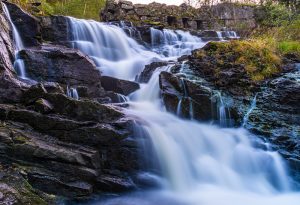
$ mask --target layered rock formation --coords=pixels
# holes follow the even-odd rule
[[[78,51],[64,46],[67,39],[61,35],[56,38],[52,37],[62,28],[67,28],[61,17],[55,17],[42,20],[42,27],[37,19],[27,14],[12,4],[8,4],[8,8],[11,12],[12,21],[17,21],[16,26],[24,35],[24,40],[27,44],[25,49],[20,52],[20,56],[24,61],[30,80],[19,80],[13,68],[14,57],[14,49],[10,25],[4,14],[0,3],[0,75],[1,79],[0,84],[0,153],[1,157],[0,164],[0,187],[1,199],[10,204],[50,204],[55,202],[57,196],[76,198],[88,197],[93,194],[101,191],[108,192],[119,192],[134,189],[135,185],[131,178],[138,168],[137,145],[132,132],[133,122],[123,112],[122,108],[98,103],[117,101],[117,92],[126,95],[139,88],[137,84],[113,79],[124,90],[105,91],[101,84],[101,75],[92,60]],[[81,99],[77,100],[71,98],[66,95],[68,87],[77,88]],[[41,42],[41,36],[48,44]]]

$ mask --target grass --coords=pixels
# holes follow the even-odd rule
[[[224,65],[224,62],[230,62],[237,65],[242,65],[249,77],[254,81],[260,81],[266,79],[279,72],[280,72],[282,63],[281,58],[273,44],[271,44],[267,41],[255,39],[256,40],[242,40],[226,42],[212,42],[203,50],[199,50],[196,54],[197,58],[202,58],[208,56],[216,58],[220,68],[222,69],[222,65]]]
[[[33,0],[9,0],[13,3],[15,3],[22,7],[25,10],[37,16],[50,15],[57,15],[72,16],[77,18],[90,19],[99,20],[100,18],[99,13],[102,8],[104,8],[106,0],[39,0],[40,3],[41,1],[41,6],[37,7],[40,11],[39,12],[35,12],[34,6],[33,8],[30,3],[35,2],[37,1]]]
[[[300,59],[300,42],[298,41],[281,41],[283,42],[278,42],[278,48],[280,52],[280,53],[285,54],[293,53],[299,56]]]

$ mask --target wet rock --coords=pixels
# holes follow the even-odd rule
[[[212,100],[212,90],[207,87],[195,84],[189,81],[184,79],[180,79],[180,78],[170,73],[166,72],[162,72],[160,75],[160,86],[163,99],[167,109],[167,110],[177,114],[178,108],[181,103],[180,116],[188,118],[194,117],[194,118],[205,121],[212,120],[213,116],[213,112],[212,108],[214,103]],[[190,112],[193,108],[193,115],[192,117]]]
[[[5,15],[3,11],[2,4],[0,4],[0,60],[0,102],[19,102],[21,98],[22,92],[26,89],[26,85],[21,82],[17,79],[16,74],[13,67],[14,55],[14,50],[13,41],[10,37],[11,32],[9,23],[6,19]]]
[[[250,115],[247,127],[254,132],[265,134],[271,142],[279,147],[284,156],[288,158],[293,157],[300,156],[299,149],[300,145],[298,137],[300,134],[300,106],[298,102],[300,101],[300,86],[299,82],[300,76],[299,71],[295,71],[281,76],[270,81],[257,95],[257,100],[256,107]]]
[[[107,91],[111,91],[122,94],[123,95],[128,95],[134,92],[140,88],[139,84],[131,81],[122,80],[115,78],[107,76],[102,76],[101,79],[101,84],[103,88]]]
[[[142,72],[139,76],[138,80],[140,81],[138,82],[144,83],[148,83],[151,78],[153,74],[156,70],[157,69],[164,66],[166,66],[169,64],[166,62],[154,62],[150,64],[145,66],[144,70]]]
[[[6,2],[7,7],[10,13],[11,18],[19,32],[20,33],[22,34],[21,37],[25,47],[37,46],[40,45],[41,34],[40,31],[39,20],[36,18],[25,12],[16,5],[11,3]]]

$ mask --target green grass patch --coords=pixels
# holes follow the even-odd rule
[[[223,69],[222,66],[225,62],[229,62],[238,65],[242,65],[249,77],[254,81],[260,81],[266,79],[279,72],[280,72],[282,63],[280,55],[276,51],[273,45],[263,40],[259,40],[244,40],[225,42],[212,42],[207,45],[203,50],[200,50],[196,53],[196,57],[203,58],[208,56],[217,59],[217,63],[220,65],[220,69]]]
[[[285,54],[293,53],[299,56],[300,58],[300,42],[298,41],[283,41],[278,43],[278,48],[280,52],[280,53]]]

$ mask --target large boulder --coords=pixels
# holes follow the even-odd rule
[[[112,77],[106,76],[102,76],[101,79],[101,84],[103,88],[107,91],[112,91],[126,96],[134,92],[140,88],[139,84],[135,82],[125,80],[117,79]]]
[[[18,31],[21,35],[22,40],[25,47],[37,46],[40,45],[41,35],[40,31],[39,20],[35,17],[32,16],[21,9],[21,8],[14,4],[7,2],[5,2],[9,11],[11,19],[16,27]]]
[[[57,82],[70,87],[86,86],[89,97],[95,96],[99,96],[103,91],[101,87],[100,78],[100,71],[96,69],[94,62],[88,57],[76,50],[62,46],[45,45],[40,47],[34,47],[23,50],[20,52],[20,56],[24,61],[26,68],[27,74],[29,78],[39,81],[44,81]]]

